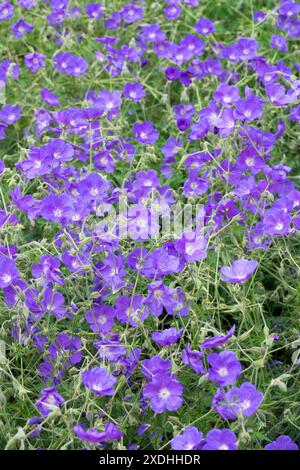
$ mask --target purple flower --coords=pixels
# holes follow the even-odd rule
[[[271,37],[270,46],[271,48],[279,50],[279,51],[288,52],[288,48],[286,38],[282,36],[278,35],[272,35]]]
[[[115,305],[116,311],[116,316],[119,321],[124,324],[128,324],[133,327],[139,326],[137,325],[142,322],[148,317],[149,313],[148,307],[145,305],[144,300],[140,295],[133,295],[132,297],[121,295],[117,300]]]
[[[180,259],[172,254],[169,254],[167,250],[163,248],[159,248],[155,250],[145,258],[142,268],[140,272],[144,275],[151,278],[160,278],[172,273],[178,272],[178,268],[180,267]]]
[[[51,412],[60,407],[61,404],[65,401],[63,397],[59,394],[54,386],[52,387],[46,388],[41,391],[41,397],[36,401],[35,405],[43,416],[47,417]]]
[[[15,282],[19,275],[19,272],[13,260],[5,256],[0,255],[0,288],[6,288],[10,286]]]
[[[91,330],[98,333],[101,332],[106,333],[111,330],[114,324],[115,312],[114,308],[106,305],[102,305],[94,304],[91,311],[86,312],[85,319],[90,325]]]
[[[197,373],[203,374],[203,376],[206,372],[202,360],[204,353],[199,351],[193,350],[191,349],[190,344],[189,342],[186,349],[182,351],[182,362],[190,367]]]
[[[183,187],[184,195],[188,198],[192,198],[198,195],[201,195],[206,193],[208,189],[209,185],[209,181],[205,178],[198,176],[198,171],[191,171],[188,178],[185,182]],[[198,250],[191,254],[191,256],[188,255],[191,260],[193,257],[197,257],[199,256],[205,258],[204,239],[201,235],[194,238],[201,242]],[[191,247],[192,251],[196,249],[192,242],[191,246],[188,243],[188,249]]]
[[[156,316],[160,316],[164,307],[166,310],[170,310],[176,306],[176,289],[171,288],[167,286],[161,281],[157,281],[148,285],[149,292],[146,301],[147,304],[151,310],[152,314]]]
[[[61,273],[59,269],[60,265],[60,262],[58,258],[53,257],[49,255],[43,255],[40,259],[40,263],[33,265],[32,272],[33,277],[37,279],[42,277],[45,280],[41,284],[46,286],[49,282],[53,282],[61,285],[64,284],[64,280],[60,277]]]
[[[72,145],[68,143],[61,139],[53,139],[42,147],[40,149],[41,153],[45,160],[49,158],[54,161],[54,165],[56,165],[56,162],[68,162],[72,160],[74,153]]]
[[[139,123],[135,123],[133,127],[133,131],[135,134],[136,139],[139,143],[152,145],[156,142],[159,137],[159,133],[158,132],[150,121],[145,121],[147,122]]]
[[[272,84],[267,84],[265,87],[267,96],[274,105],[279,106],[285,107],[288,104],[293,102],[297,100],[298,96],[298,92],[297,94],[292,88],[287,91],[286,92],[285,86],[278,83],[270,83]]]
[[[215,32],[215,29],[214,22],[206,18],[202,18],[196,23],[195,28],[198,33],[202,35],[207,35],[211,34]]]
[[[242,368],[240,363],[237,358],[236,354],[232,351],[223,351],[219,353],[212,353],[207,357],[207,361],[210,366],[208,371],[210,380],[217,383],[221,386],[231,385],[235,382],[242,372]]]
[[[82,372],[82,381],[85,387],[92,391],[95,395],[104,396],[110,396],[114,395],[115,391],[113,387],[116,382],[116,378],[109,374],[108,369],[96,367],[90,370]]]
[[[1,121],[8,125],[12,125],[20,119],[21,111],[19,106],[15,105],[4,105],[1,110],[0,113],[0,121]]]
[[[247,61],[253,59],[256,55],[256,53],[258,49],[258,43],[255,39],[245,38],[239,38],[235,46],[237,55],[237,61],[241,60],[242,61]]]
[[[197,428],[193,426],[190,426],[185,429],[183,433],[176,436],[172,439],[171,444],[171,448],[174,450],[192,450],[199,449],[200,444],[203,438],[203,433],[199,432]]]
[[[94,342],[94,346],[97,348],[100,359],[108,359],[109,362],[113,363],[118,361],[127,353],[126,347],[121,345],[118,334],[111,333],[108,337],[108,339],[101,339],[98,341]]]
[[[17,0],[19,5],[25,9],[28,10],[33,7],[36,6],[36,1],[34,0]]]
[[[224,344],[233,336],[236,326],[234,325],[228,332],[226,335],[215,336],[204,341],[200,346],[202,349],[209,348],[211,349],[219,347]]]
[[[18,22],[11,25],[11,29],[15,38],[18,39],[22,38],[24,35],[30,32],[34,29],[34,25],[31,24],[22,19],[21,18]]]
[[[216,429],[212,429],[214,430],[209,431],[207,435],[205,440],[206,442],[202,450],[237,450],[237,438],[235,434],[231,430],[227,429],[222,430]]]
[[[44,218],[49,221],[60,223],[70,220],[71,217],[74,211],[73,203],[70,197],[64,194],[58,195],[50,194],[44,198],[41,202],[40,211],[40,215]]]
[[[285,0],[281,2],[283,4],[278,8],[277,12],[281,15],[289,17],[296,15],[300,12],[300,6],[298,3],[287,0]]]
[[[182,327],[179,331],[174,328],[169,328],[159,332],[153,332],[151,336],[153,341],[154,341],[161,346],[168,346],[172,344],[173,344],[179,340],[182,334],[183,330],[183,328]]]
[[[289,214],[285,213],[281,208],[274,207],[265,212],[262,222],[264,231],[266,235],[275,236],[282,236],[287,235],[290,231],[291,218]]]
[[[281,435],[274,441],[269,444],[268,443],[265,447],[266,450],[277,450],[277,451],[281,450],[290,451],[294,451],[299,449],[297,444],[293,442],[291,438],[287,435]]]
[[[82,354],[80,350],[82,348],[82,344],[79,338],[75,337],[71,337],[64,333],[58,334],[54,343],[49,346],[49,353],[51,360],[59,359],[63,358],[64,368],[69,366],[74,365],[80,362],[82,358]]]
[[[220,268],[221,276],[221,280],[225,282],[234,283],[244,283],[252,276],[258,265],[258,262],[255,260],[248,260],[243,258],[233,262],[231,266],[225,266]]]
[[[227,137],[231,134],[232,134],[235,128],[235,120],[234,113],[231,109],[227,109],[225,108],[222,112],[220,117],[217,119],[215,124],[219,131],[220,136],[223,138]]]
[[[204,236],[191,231],[183,232],[181,238],[175,242],[175,246],[178,252],[182,254],[184,258],[184,260],[190,263],[198,261],[206,258],[207,254],[206,249],[206,241]]]
[[[81,196],[87,200],[102,200],[106,196],[108,189],[108,185],[107,181],[102,178],[99,174],[95,173],[90,173],[87,177],[79,182],[78,186],[78,190]]]
[[[106,258],[104,262],[96,266],[97,269],[96,276],[98,271],[99,271],[101,283],[107,284],[107,286],[111,289],[113,293],[117,292],[127,284],[122,280],[126,274],[124,267],[124,260],[122,255],[116,256],[109,254]]]
[[[88,4],[86,7],[86,13],[89,18],[97,20],[101,19],[103,16],[103,9],[102,4],[98,3],[94,3],[96,4]]]
[[[266,13],[265,13],[262,11],[257,11],[253,13],[253,18],[255,22],[259,23],[263,23],[266,19]]]
[[[155,375],[151,382],[146,385],[143,390],[143,397],[150,400],[150,406],[153,411],[160,414],[166,410],[170,411],[174,411],[178,409],[182,404],[182,400],[181,396],[183,392],[183,386],[174,378],[164,374]]]
[[[88,442],[94,444],[101,444],[112,441],[122,439],[123,434],[119,428],[112,423],[106,423],[104,431],[100,431],[96,429],[87,429],[87,430],[80,425],[75,425],[73,429],[77,437],[83,441]]]
[[[40,95],[42,99],[48,106],[59,107],[60,105],[58,96],[57,96],[51,92],[46,88],[43,88],[40,93]]]
[[[123,7],[121,14],[123,19],[125,23],[130,24],[134,22],[140,21],[143,17],[143,9],[140,7],[133,4],[128,4],[124,6]]]
[[[101,91],[100,91],[96,99],[95,100],[95,107],[100,110],[103,114],[106,113],[108,114],[108,118],[118,114],[119,112],[119,107],[121,106],[122,102],[121,92],[119,90],[112,92],[111,92],[107,90],[103,90]]]
[[[45,59],[47,57],[43,54],[32,52],[34,53],[26,54],[24,58],[25,65],[32,73],[36,73],[40,68],[45,68]]]
[[[0,4],[0,23],[5,21],[13,17],[14,15],[14,8],[12,4],[8,2],[4,2]]]
[[[176,0],[174,0],[170,2],[164,10],[164,14],[166,18],[171,20],[175,20],[179,18],[181,14],[181,10],[179,6],[176,2]]]
[[[261,118],[264,112],[263,106],[264,102],[262,98],[254,96],[249,90],[245,99],[238,99],[235,106],[235,111],[234,113],[236,118],[243,120],[251,121],[257,119]]]
[[[225,419],[235,419],[238,417],[239,413],[247,417],[252,415],[256,412],[262,401],[264,396],[263,393],[259,392],[254,385],[248,382],[244,382],[239,388],[235,387],[225,393],[222,389],[218,390],[213,400],[213,405],[216,411]]]
[[[65,317],[67,313],[65,308],[64,307],[64,299],[63,295],[59,292],[57,291],[53,291],[51,287],[47,287],[43,294],[42,303],[43,309],[47,312],[51,313],[56,317],[60,319]]]
[[[54,67],[61,72],[73,76],[79,76],[83,74],[88,68],[88,63],[84,58],[76,56],[69,52],[59,52],[54,58]]]
[[[162,359],[160,356],[154,356],[150,359],[146,359],[142,361],[142,362],[141,370],[144,376],[151,380],[154,376],[159,375],[171,375],[170,371],[171,367],[171,361]]]
[[[238,100],[239,96],[239,91],[237,87],[224,84],[220,84],[214,94],[214,99],[221,104],[226,107],[229,107]]]
[[[144,98],[146,94],[141,84],[137,82],[138,83],[126,83],[124,87],[124,96],[129,99],[133,101],[137,102]]]

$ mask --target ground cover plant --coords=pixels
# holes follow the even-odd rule
[[[299,59],[300,3],[289,1],[211,0],[127,1],[10,0],[0,2],[0,443],[1,449],[112,449],[297,450],[300,440],[299,319],[300,299],[300,202],[299,179],[300,69]]]

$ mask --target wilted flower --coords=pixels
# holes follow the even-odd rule
[[[36,401],[35,405],[43,416],[47,417],[51,412],[60,407],[61,404],[65,401],[63,397],[59,394],[54,386],[52,387],[44,388],[41,392],[41,397]]]

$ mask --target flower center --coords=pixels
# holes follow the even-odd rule
[[[218,374],[222,377],[226,377],[228,375],[228,371],[226,367],[222,367],[218,370]]]
[[[8,274],[5,274],[1,277],[2,279],[5,283],[9,283],[12,279],[12,276]]]
[[[170,391],[166,388],[162,388],[159,393],[159,397],[165,400],[167,400],[170,396],[171,395]]]
[[[228,446],[225,444],[221,444],[223,445],[220,445],[218,450],[228,450]]]

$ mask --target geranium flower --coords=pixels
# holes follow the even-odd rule
[[[12,125],[13,124],[19,120],[21,116],[21,110],[19,106],[15,105],[4,105],[1,110],[0,113],[0,120],[6,124],[8,125]]]
[[[199,432],[197,428],[193,426],[190,426],[185,429],[183,433],[176,436],[172,439],[171,444],[171,448],[174,450],[195,450],[200,448],[201,441],[203,440],[203,433]]]
[[[153,332],[151,336],[153,340],[154,341],[161,346],[168,346],[172,344],[173,344],[179,340],[182,334],[183,330],[183,328],[179,329],[181,330],[175,330],[177,329],[172,327],[164,330],[163,331],[159,331]]]
[[[249,382],[245,382],[239,388],[235,387],[225,393],[223,389],[219,389],[213,399],[213,406],[223,419],[236,419],[240,413],[245,417],[253,415],[256,412],[262,401],[264,396],[261,392],[257,391],[255,386]]]
[[[160,356],[156,355],[158,356],[154,356],[150,359],[146,359],[142,361],[141,370],[144,376],[148,378],[149,379],[151,379],[157,375],[171,375],[171,361],[167,359],[162,359]]]
[[[215,336],[204,341],[200,346],[200,348],[204,349],[208,348],[213,349],[219,347],[227,342],[233,335],[235,331],[236,327],[234,324],[233,326],[228,332],[226,335]]]
[[[24,57],[24,61],[26,68],[28,68],[32,73],[36,73],[40,68],[45,68],[45,63],[46,55],[44,54],[33,52],[34,53],[26,54]]]
[[[44,198],[41,202],[40,209],[40,215],[47,220],[54,222],[61,223],[70,220],[71,217],[74,211],[74,207],[71,198],[68,196],[63,194],[59,195],[50,194]]]
[[[15,39],[19,39],[23,37],[26,34],[30,32],[34,29],[34,25],[31,24],[22,19],[21,18],[18,22],[11,25],[11,30]]]
[[[203,374],[203,376],[206,372],[205,368],[203,364],[202,360],[204,356],[204,353],[200,351],[192,350],[190,346],[190,343],[187,343],[187,345],[186,349],[182,350],[182,363],[189,366],[190,367],[197,373]]]
[[[86,7],[86,13],[88,17],[92,19],[97,20],[101,19],[103,16],[103,8],[102,4],[98,3],[93,3],[95,4],[88,4]]]
[[[104,368],[95,367],[95,368],[82,372],[82,381],[85,387],[91,390],[95,395],[104,396],[109,396],[114,395],[115,391],[113,387],[116,382],[116,378],[109,374],[108,370]]]
[[[5,2],[4,0],[4,2],[0,4],[0,22],[3,22],[13,17],[14,15],[14,6],[9,2]]]
[[[196,23],[195,28],[198,33],[202,35],[208,35],[214,33],[216,30],[214,24],[214,22],[206,18],[202,18]]]
[[[258,265],[258,262],[255,260],[249,260],[242,258],[242,259],[234,261],[231,266],[225,266],[220,269],[221,275],[221,280],[225,282],[234,283],[244,283],[252,276]]]
[[[61,404],[65,401],[63,397],[57,392],[56,387],[52,386],[53,387],[44,388],[41,392],[41,397],[36,401],[35,405],[39,410],[42,415],[46,417],[53,411],[57,408],[59,408]]]
[[[91,429],[86,429],[79,424],[75,425],[73,429],[75,433],[78,438],[85,442],[89,442],[93,444],[102,444],[116,440],[122,439],[123,434],[119,428],[112,423],[107,423],[103,432],[93,428]]]
[[[88,68],[88,63],[84,58],[76,56],[69,52],[59,52],[54,58],[54,68],[62,73],[77,77],[83,74]]]
[[[140,7],[136,5],[132,4],[128,4],[123,6],[121,13],[123,19],[125,23],[131,24],[131,23],[139,21],[143,18],[143,9]]]
[[[4,256],[0,255],[0,288],[4,289],[8,287],[14,283],[19,276],[19,272],[16,266],[14,261],[6,256]]]
[[[178,382],[176,378],[172,378],[167,375],[161,374],[157,374],[143,389],[143,397],[150,400],[150,406],[152,410],[159,414],[164,412],[166,410],[170,411],[174,411],[178,409],[182,404],[182,400],[181,396],[183,392],[183,386]]]
[[[42,306],[45,311],[51,313],[55,316],[60,319],[66,316],[67,312],[65,308],[64,307],[64,303],[65,301],[63,296],[60,292],[56,291],[53,291],[51,287],[47,287],[44,292],[43,295],[42,302]]]
[[[111,330],[114,324],[115,312],[114,308],[107,305],[102,305],[94,304],[91,311],[86,312],[85,319],[90,325],[91,330],[98,333],[102,332],[104,334]]]
[[[137,102],[143,99],[146,95],[142,85],[141,84],[137,82],[138,83],[126,83],[124,87],[124,96],[129,99],[133,101]]]
[[[136,139],[139,143],[152,145],[156,142],[159,137],[159,133],[158,132],[150,121],[145,121],[147,122],[139,123],[135,123],[133,127],[133,131],[135,134]]]
[[[274,441],[269,444],[268,443],[265,447],[266,450],[274,450],[278,451],[279,450],[294,451],[299,449],[297,444],[293,442],[289,435],[283,435],[281,436],[280,436]]]
[[[210,366],[208,371],[209,375],[209,379],[214,382],[217,382],[220,386],[231,385],[235,382],[242,372],[242,368],[240,363],[237,358],[236,354],[232,351],[223,351],[219,353],[213,353],[207,356],[207,361]]]
[[[170,1],[170,2],[164,10],[164,14],[166,18],[171,20],[175,20],[179,18],[181,14],[181,10],[180,6],[176,3],[176,0],[172,0],[174,1]]]
[[[133,327],[139,326],[137,325],[142,322],[148,317],[149,313],[148,307],[145,304],[143,297],[139,295],[135,295],[132,297],[121,295],[117,300],[115,305],[116,311],[116,316],[119,321],[124,324],[128,324]]]
[[[51,92],[47,88],[43,88],[40,93],[40,95],[45,104],[49,105],[47,106],[59,107],[60,105],[58,96]]]
[[[235,434],[231,430],[227,429],[220,430],[218,429],[214,429],[209,431],[205,439],[205,445],[203,446],[203,450],[237,450],[237,438]]]

